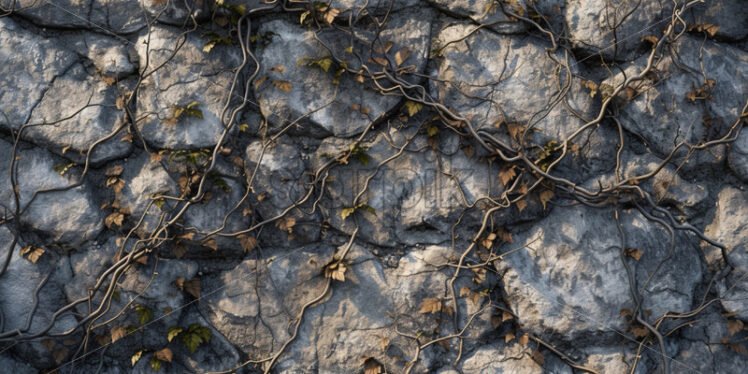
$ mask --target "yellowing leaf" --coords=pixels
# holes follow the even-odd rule
[[[545,190],[539,194],[539,197],[544,210],[545,208],[546,210],[546,204],[551,200],[554,195],[553,191],[549,190]]]
[[[396,52],[395,55],[395,59],[397,67],[398,66],[402,65],[408,58],[411,52],[408,48],[404,47]]]
[[[158,372],[160,369],[162,365],[162,361],[161,361],[154,356],[150,360],[150,365],[154,372]]]
[[[433,298],[426,298],[422,303],[420,308],[419,313],[423,314],[434,313],[438,313],[442,308],[442,303],[439,299]]]
[[[300,24],[302,24],[303,25],[306,18],[307,17],[311,14],[311,11],[307,10],[308,11],[303,12],[300,17]]]
[[[184,330],[182,328],[177,326],[173,326],[168,329],[167,338],[168,342],[170,342]]]
[[[215,47],[216,43],[216,41],[210,41],[206,43],[202,49],[202,50],[204,53],[208,53]]]
[[[409,116],[412,117],[422,109],[422,104],[408,100],[408,101],[405,102],[405,107]]]
[[[131,357],[131,365],[134,367],[137,362],[139,361],[142,356],[143,350],[137,350]]]

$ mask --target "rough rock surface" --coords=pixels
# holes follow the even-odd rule
[[[334,0],[322,2],[259,0],[0,0],[0,372],[19,373],[460,373],[739,373],[748,365],[748,130],[748,34],[745,1],[585,0]]]

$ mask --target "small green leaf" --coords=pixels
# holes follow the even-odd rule
[[[433,125],[430,125],[426,127],[427,134],[431,137],[436,135],[439,131],[438,127],[437,127]]]
[[[249,125],[245,123],[243,123],[239,125],[239,131],[244,132],[246,132],[248,128]]]
[[[347,53],[352,53],[353,51],[353,46],[350,46],[343,51]]]
[[[330,58],[324,58],[320,60],[315,63],[326,72],[328,72],[330,67],[332,63],[332,59]]]
[[[341,210],[341,216],[342,220],[344,220],[349,216],[355,212],[356,208],[355,207],[351,207],[349,208],[345,208]]]
[[[296,67],[298,67],[302,65],[307,63],[308,61],[312,60],[312,58],[308,56],[303,56],[301,59],[297,60]]]
[[[64,175],[71,167],[75,166],[75,163],[70,163],[66,164],[62,163],[64,164],[57,164],[53,166],[53,170],[59,174],[60,176],[64,176]]]
[[[360,204],[359,207],[370,213],[374,215],[376,215],[376,210],[372,207],[367,204]]]
[[[305,20],[305,19],[312,13],[308,10],[301,14],[300,19],[300,24],[303,25]]]
[[[191,353],[194,353],[198,346],[203,342],[201,337],[197,334],[191,333],[187,333],[185,334],[180,334],[180,338],[184,343]]]
[[[138,305],[136,308],[139,323],[142,325],[146,324],[147,322],[151,320],[153,314],[152,312],[147,306],[143,305]]]
[[[160,369],[162,365],[162,362],[158,359],[156,357],[152,357],[150,360],[150,364],[152,369],[156,372],[158,372]]]
[[[132,355],[131,360],[131,365],[134,367],[141,357],[143,352],[143,350],[138,350]]]
[[[170,342],[184,330],[181,327],[177,326],[173,326],[168,329],[167,339],[169,343]]]
[[[370,158],[367,154],[363,153],[358,153],[354,156],[364,165],[368,165]]]

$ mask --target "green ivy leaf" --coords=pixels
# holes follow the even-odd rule
[[[160,369],[162,365],[162,362],[158,359],[154,357],[153,356],[150,360],[150,364],[152,369],[156,372],[158,372]]]
[[[193,333],[183,333],[185,334],[180,334],[180,338],[184,343],[189,350],[191,354],[194,353],[197,348],[203,341],[201,337],[197,334]]]
[[[374,215],[376,215],[376,210],[372,207],[367,204],[360,204],[359,207],[370,213]]]
[[[136,311],[138,316],[138,320],[141,326],[142,325],[143,325],[150,321],[153,315],[152,311],[146,306],[144,305],[139,305],[136,307]]]

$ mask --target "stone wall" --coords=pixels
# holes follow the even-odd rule
[[[737,373],[748,365],[748,134],[741,129],[748,120],[748,8],[742,0],[685,1],[625,0],[331,0],[324,2],[261,0],[0,0],[0,371],[12,373],[233,373]]]

